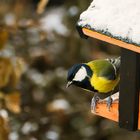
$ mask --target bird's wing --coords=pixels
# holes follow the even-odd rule
[[[114,68],[116,72],[116,76],[119,72],[120,70],[121,61],[121,57],[119,57],[115,59],[114,58],[106,59],[107,61],[111,63]]]
[[[116,76],[117,76],[116,73],[116,72],[113,65],[107,60],[106,59],[104,60],[95,60],[88,63],[88,64],[93,71],[93,73],[97,75],[98,77],[102,77],[108,80],[115,80]]]

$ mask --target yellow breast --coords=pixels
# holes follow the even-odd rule
[[[106,78],[102,77],[97,77],[96,73],[95,75],[94,73],[92,77],[90,80],[91,84],[94,88],[95,89],[102,93],[107,93],[113,90],[114,90],[114,89],[118,83],[119,81],[119,77],[115,80],[107,80]]]

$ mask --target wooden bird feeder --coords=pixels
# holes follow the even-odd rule
[[[98,0],[98,2],[96,6],[96,1],[95,2],[93,1],[89,8],[80,18],[77,25],[77,29],[79,33],[82,38],[86,38],[90,37],[98,39],[118,46],[121,47],[121,60],[120,81],[119,101],[114,103],[113,104],[110,111],[108,111],[105,103],[99,103],[97,106],[97,110],[96,114],[92,109],[92,113],[118,122],[120,127],[123,128],[133,131],[140,129],[140,112],[139,105],[140,107],[139,100],[140,78],[140,43],[139,43],[133,42],[133,36],[131,36],[131,34],[126,37],[119,35],[121,37],[116,37],[116,33],[114,36],[113,31],[110,33],[112,26],[115,30],[116,26],[115,28],[116,23],[112,23],[112,24],[111,28],[109,29],[109,24],[104,21],[100,22],[99,20],[99,28],[97,30],[96,28],[98,24],[98,19],[102,21],[102,18],[106,18],[106,21],[109,21],[109,17],[106,15],[103,16],[99,13],[104,10],[102,8],[103,6],[98,3],[102,0]],[[117,18],[124,19],[123,20],[123,22],[127,21],[128,20],[124,18],[129,15],[123,15],[123,11]],[[93,14],[91,16],[90,20],[87,20],[86,16],[86,14],[89,19],[88,11],[90,14],[95,7],[95,13],[93,10]],[[123,28],[121,22],[119,25],[119,23],[116,25],[120,26],[120,30],[124,28],[125,24],[123,23]],[[133,19],[136,18],[136,24],[137,22],[137,17],[134,12]],[[119,7],[116,3],[118,12],[122,12],[118,10],[124,10],[122,9],[117,7]],[[91,21],[94,16],[99,18],[93,18],[93,26],[91,25]],[[116,4],[112,4],[107,3],[106,6],[112,6]],[[129,7],[129,2],[133,1],[132,0],[127,0],[129,1],[128,3],[125,1],[128,7]],[[125,26],[131,26],[133,28],[134,25],[130,23],[130,24],[127,23],[128,25]],[[124,2],[121,3],[121,0],[118,0],[117,3],[124,4]],[[94,27],[94,21],[96,21],[96,27]],[[137,35],[136,34],[132,29],[133,35]],[[136,11],[136,7],[130,7],[133,9],[131,10],[135,9]],[[135,0],[133,2],[133,3],[135,6],[138,4],[135,4]],[[106,11],[105,12],[110,8],[105,7]],[[140,42],[140,31],[139,33],[139,42]],[[138,23],[139,27],[138,31],[140,28],[140,24]],[[106,0],[104,0],[104,5],[106,2]],[[101,29],[100,28],[100,27],[105,27]],[[129,36],[130,38],[131,41],[129,41]],[[116,6],[112,7],[112,11],[114,7]],[[129,11],[130,10],[128,8],[127,11]],[[133,15],[133,11],[130,11],[132,13]],[[113,2],[115,1],[109,0]],[[107,12],[111,14],[109,11]],[[116,19],[117,21],[118,23],[118,19]],[[118,32],[119,34],[119,31],[115,31]],[[114,22],[116,21],[111,21]]]

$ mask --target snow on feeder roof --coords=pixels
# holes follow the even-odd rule
[[[138,0],[93,0],[93,1],[90,5],[87,10],[83,12],[80,16],[80,19],[78,23],[78,26],[84,27],[89,29],[112,37],[134,45],[140,46],[140,1]]]

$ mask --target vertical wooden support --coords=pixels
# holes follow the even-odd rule
[[[133,131],[138,129],[138,120],[139,102],[139,96],[140,78],[140,67],[139,58],[140,58],[138,53],[125,49],[122,48],[121,61],[121,72],[120,89],[119,106],[119,124],[121,128],[125,128]]]

